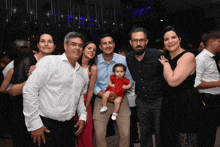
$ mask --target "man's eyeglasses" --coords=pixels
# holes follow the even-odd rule
[[[133,43],[137,44],[139,40],[140,44],[141,44],[145,43],[146,39],[135,39],[131,40]]]

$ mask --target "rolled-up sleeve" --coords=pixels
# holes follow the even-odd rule
[[[47,83],[52,72],[52,68],[50,58],[43,58],[37,63],[36,68],[29,77],[24,87],[23,88],[23,104],[24,108],[23,111],[25,118],[25,123],[27,127],[28,131],[33,131],[38,129],[42,127],[44,125],[43,124],[40,117],[38,107],[39,109],[39,92],[42,87]]]
[[[196,76],[194,85],[195,89],[199,84],[200,86],[201,80],[202,82],[202,77],[205,70],[206,63],[205,60],[202,60],[196,59]]]
[[[101,91],[101,87],[100,89],[98,81],[97,79],[95,85],[94,90],[94,94],[96,95]]]

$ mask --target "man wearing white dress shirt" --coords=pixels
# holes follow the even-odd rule
[[[204,104],[205,109],[203,114],[204,118],[202,121],[201,136],[200,141],[201,147],[213,147],[215,143],[216,133],[217,128],[220,120],[220,74],[219,65],[215,63],[219,61],[220,60],[215,58],[215,54],[220,51],[220,31],[209,31],[209,32],[203,35],[202,39],[205,45],[205,49],[196,57],[196,77],[194,87],[196,87],[199,91],[201,93],[201,97]]]
[[[53,55],[47,56],[43,58],[36,64],[36,68],[33,72],[29,77],[23,89],[23,97],[25,121],[27,128],[31,133],[31,137],[33,138],[33,142],[38,144],[38,146],[63,147],[75,147],[75,142],[74,136],[79,134],[82,131],[87,117],[86,108],[84,104],[84,97],[83,89],[87,87],[85,87],[85,78],[82,74],[82,69],[80,65],[76,62],[82,53],[83,47],[83,38],[82,34],[75,32],[69,32],[64,39],[64,46],[65,52],[61,55]],[[74,116],[76,111],[77,111],[79,118],[78,122],[74,125]],[[78,127],[78,129],[74,135],[74,128],[74,127]]]

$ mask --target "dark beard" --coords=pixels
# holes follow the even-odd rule
[[[138,51],[134,50],[136,56],[137,54],[138,56],[143,54],[145,52],[145,48],[141,49],[138,49]]]

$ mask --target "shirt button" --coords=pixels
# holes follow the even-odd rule
[[[138,72],[141,73],[141,71]]]
[[[144,86],[143,89],[145,88]]]
[[[140,80],[143,81],[143,79]]]

